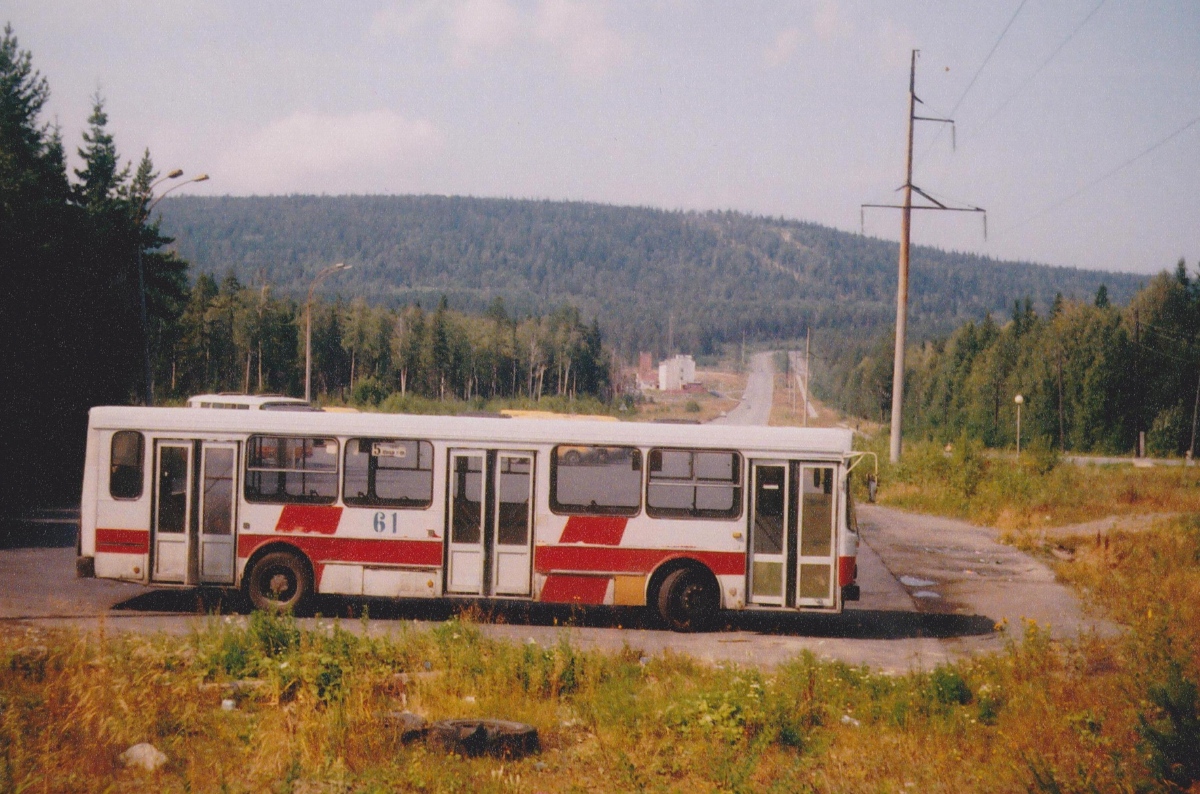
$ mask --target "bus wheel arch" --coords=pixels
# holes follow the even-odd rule
[[[285,543],[270,543],[256,550],[247,562],[243,576],[242,589],[254,609],[279,612],[288,610],[299,612],[305,607],[315,593],[315,577],[312,564],[307,555],[291,544]]]
[[[668,627],[675,631],[690,632],[704,630],[712,625],[721,607],[721,591],[719,581],[710,569],[701,562],[688,558],[675,558],[664,563],[652,574],[647,590],[647,604],[653,608]]]

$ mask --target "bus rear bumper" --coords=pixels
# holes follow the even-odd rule
[[[842,602],[855,601],[860,600],[860,588],[857,584],[843,585],[841,591]]]

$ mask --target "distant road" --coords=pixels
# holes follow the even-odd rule
[[[774,378],[773,352],[764,352],[752,355],[751,368],[741,402],[724,417],[713,420],[712,424],[751,425],[768,425],[772,405]]]

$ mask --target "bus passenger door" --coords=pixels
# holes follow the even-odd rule
[[[835,607],[837,552],[835,540],[836,519],[835,488],[835,468],[823,466],[793,464],[801,504],[797,567],[798,571],[795,583],[795,605],[801,606]]]
[[[484,525],[485,519],[484,496],[486,453],[478,450],[451,450],[449,464],[448,493],[447,570],[447,593],[483,595],[485,550],[484,545]]]
[[[533,453],[500,451],[496,453],[492,491],[495,495],[494,541],[492,547],[492,573],[491,594],[502,596],[528,596],[531,591],[533,490]]]
[[[208,442],[202,445],[199,511],[200,520],[199,535],[199,582],[207,584],[232,584],[234,580],[236,509],[235,486],[237,451],[237,444]]]
[[[748,599],[750,603],[783,606],[785,601],[788,556],[794,544],[789,542],[789,525],[793,523],[790,506],[789,467],[785,462],[753,461],[751,466],[753,489],[751,508],[749,512],[750,536],[748,567]]]
[[[155,582],[186,583],[188,579],[189,539],[193,507],[191,482],[193,441],[158,441],[155,447],[154,513],[152,547],[154,557],[151,580]]]

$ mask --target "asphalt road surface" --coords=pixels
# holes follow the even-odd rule
[[[926,669],[969,655],[1001,650],[1008,635],[1021,636],[1023,619],[1035,620],[1056,638],[1069,640],[1087,632],[1111,633],[1114,626],[1087,616],[1069,588],[1057,582],[1048,564],[998,542],[996,531],[955,521],[862,504],[859,509],[860,541],[858,563],[862,597],[841,615],[729,613],[717,631],[686,635],[659,629],[650,610],[626,608],[587,608],[489,602],[480,605],[481,626],[486,635],[550,647],[566,634],[577,647],[618,651],[626,645],[648,656],[680,652],[711,663],[771,667],[803,653],[892,672]],[[75,578],[75,515],[52,511],[17,521],[0,521],[0,643],[7,629],[40,626],[186,634],[209,620],[245,620],[246,606],[236,594],[191,590],[158,590],[121,582]],[[347,630],[387,634],[404,626],[429,628],[453,615],[462,602],[377,601],[322,596],[315,607],[324,618],[305,618],[308,625],[344,617]],[[770,353],[755,354],[743,402],[725,420],[733,424],[768,424],[774,367]],[[358,619],[365,607],[372,619],[366,623]]]
[[[712,424],[755,425],[768,425],[771,410],[774,382],[774,365],[772,352],[755,353],[751,359],[751,367],[741,402],[724,417],[712,420]]]
[[[1069,639],[1087,631],[1111,632],[1114,627],[1087,617],[1067,586],[1057,583],[1047,565],[997,541],[994,530],[872,506],[861,506],[859,572],[863,598],[840,615],[765,615],[761,613],[732,613],[718,631],[687,635],[661,630],[648,610],[604,608],[577,609],[548,605],[483,603],[480,610],[483,631],[489,636],[550,646],[566,634],[578,647],[619,650],[626,644],[647,656],[681,652],[712,663],[773,667],[807,650],[817,656],[894,672],[930,668],[962,656],[1003,649],[1005,634],[994,629],[1008,619],[1008,632],[1019,634],[1023,617],[1036,620],[1059,638]],[[209,620],[245,620],[246,607],[236,595],[195,590],[160,590],[112,581],[75,578],[73,538],[64,528],[57,534],[39,534],[40,547],[0,549],[0,627],[43,626],[185,634]],[[360,616],[365,605],[371,617],[366,629],[373,634],[397,631],[403,626],[430,627],[452,615],[457,605],[322,597],[315,607],[326,618],[306,618],[309,626],[339,616],[348,630],[363,631]]]

